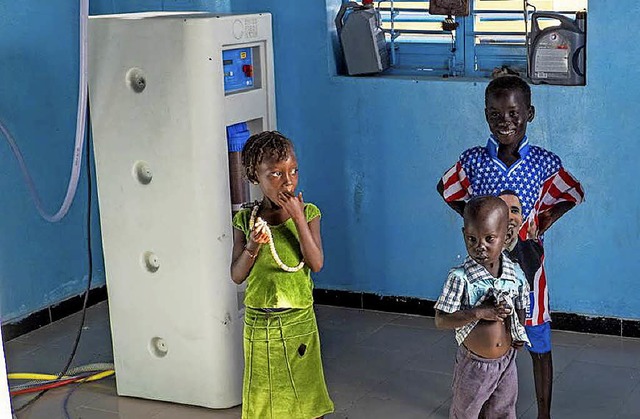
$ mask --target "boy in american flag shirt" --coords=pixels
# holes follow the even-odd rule
[[[531,104],[531,90],[527,83],[518,76],[508,75],[491,80],[485,91],[485,116],[491,133],[486,146],[473,147],[463,152],[457,163],[444,174],[437,187],[438,191],[450,207],[461,214],[467,201],[476,195],[497,195],[504,190],[515,191],[522,205],[522,215],[525,220],[518,234],[523,239],[537,240],[542,246],[542,235],[556,220],[584,199],[584,193],[580,184],[562,165],[560,157],[541,147],[530,145],[526,133],[527,123],[534,119],[535,109]],[[551,396],[553,371],[552,365],[547,282],[543,263],[544,257],[541,251],[540,260],[532,261],[531,265],[539,265],[531,292],[531,309],[526,320],[527,333],[532,344],[529,350],[532,357],[539,419],[550,417]]]

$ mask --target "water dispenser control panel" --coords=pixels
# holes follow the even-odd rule
[[[222,51],[223,59],[224,83],[225,94],[254,88],[254,71],[253,48],[248,47],[226,50]]]

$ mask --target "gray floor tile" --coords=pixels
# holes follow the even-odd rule
[[[401,315],[396,318],[391,320],[389,324],[411,327],[419,328],[436,329],[434,319],[435,318],[415,315]]]
[[[36,344],[33,344],[21,342],[14,340],[4,343],[4,350],[5,360],[8,372],[18,372],[17,368],[20,362],[20,359],[28,357],[27,353],[28,354],[37,350],[40,347]]]
[[[451,397],[451,391],[452,375],[421,371],[404,370],[401,374],[391,376],[379,384],[368,394],[357,402],[352,409],[356,410],[359,404],[365,403],[370,398],[389,401],[404,406],[408,409],[407,412],[420,412],[423,417],[435,412],[439,406],[440,406]],[[398,417],[405,417],[403,409],[397,412]]]
[[[355,346],[361,343],[398,316],[397,314],[393,314],[377,312],[369,312],[362,310],[325,307],[325,313],[328,310],[335,310],[335,316],[331,317],[326,315],[324,319],[318,319],[319,328],[322,347],[323,359],[328,360],[337,358],[342,354],[349,351],[351,347]]]
[[[341,311],[350,311],[354,309],[325,305],[315,304],[314,306],[314,310],[318,323],[324,323],[325,320],[329,320],[333,317],[338,316]]]
[[[202,419],[239,419],[241,416],[241,407],[237,407],[230,409],[219,410],[217,409],[208,409],[199,407],[189,406],[173,405],[155,414],[150,418],[155,419],[174,419],[179,418]]]
[[[625,419],[636,418],[640,417],[640,382],[626,399],[626,400],[616,418],[617,419]]]
[[[69,388],[65,387],[66,391],[67,391],[66,398],[68,398],[69,405],[77,406],[77,408],[84,407],[90,407],[99,408],[102,410],[110,410],[107,405],[100,400],[103,399],[108,399],[112,400],[118,397],[116,392],[115,377],[113,376],[94,382],[86,383]]]
[[[585,347],[568,346],[557,344],[552,345],[552,358],[554,375],[554,379],[557,380],[563,373],[568,365],[575,360],[579,359],[580,354],[585,350]]]
[[[518,373],[518,398],[516,408],[517,413],[528,411],[536,402],[535,389],[535,384],[533,378],[533,370],[531,358],[527,350],[523,349],[518,352],[516,360]]]
[[[590,343],[596,335],[590,334],[572,332],[566,331],[552,330],[552,345],[575,346],[582,347],[590,344]]]
[[[406,405],[402,400],[385,399],[371,396],[367,396],[357,401],[352,408],[347,411],[346,419],[387,419],[391,418],[414,419],[423,419],[425,416],[425,411],[423,406]]]
[[[389,418],[447,418],[451,394],[451,378],[456,347],[452,331],[436,330],[432,318],[317,305],[316,309],[321,335],[326,380],[337,411],[326,419]],[[640,417],[640,340],[587,334],[553,331],[554,389],[552,413],[557,418],[612,418],[627,419]],[[240,408],[218,410],[117,396],[114,376],[97,382],[84,384],[75,389],[67,401],[72,418],[150,418],[154,419],[187,418],[231,419],[240,417]],[[65,365],[81,318],[77,314],[11,341],[5,345],[8,369],[12,372],[56,372]],[[113,360],[107,304],[101,303],[89,309],[74,365]],[[532,375],[531,359],[524,349],[518,355],[519,398],[517,408],[519,419],[536,419],[535,394]],[[49,392],[31,408],[20,414],[19,418],[40,418],[51,419],[63,417],[62,405],[71,388],[61,388]],[[20,405],[27,398],[16,397],[13,404]]]
[[[449,399],[446,401],[433,412],[428,416],[428,419],[448,419],[449,417],[449,412],[451,399]]]
[[[581,361],[613,366],[640,368],[640,339],[636,339],[607,336],[595,336],[589,343],[580,353],[577,359]]]
[[[399,314],[351,309],[337,308],[334,316],[327,316],[323,319],[318,319],[319,327],[323,330],[337,329],[343,331],[353,334],[355,341],[357,342],[368,336],[386,324],[399,317]],[[334,308],[325,308],[325,310],[336,309]]]
[[[537,407],[533,403],[528,409],[524,409],[519,405],[517,405],[516,411],[518,419],[536,419],[538,418],[537,411]]]
[[[39,346],[49,346],[58,342],[76,335],[79,324],[79,317],[77,321],[72,321],[77,317],[74,315],[50,324],[36,330],[20,336],[8,342],[10,344],[16,342],[24,343]],[[73,322],[73,329],[71,326]]]
[[[359,374],[354,374],[353,371],[348,371],[340,367],[333,363],[325,363],[324,369],[326,382],[330,396],[335,406],[336,412],[348,410],[354,403],[372,390],[384,378],[378,377],[364,377]]]
[[[349,351],[342,354],[329,364],[341,370],[343,374],[349,374],[358,378],[359,380],[369,382],[378,382],[387,379],[390,375],[399,374],[401,369],[405,365],[409,355],[401,351],[387,351],[383,349],[356,346],[349,349]]]
[[[421,371],[429,371],[439,373],[451,374],[453,370],[454,366],[455,355],[457,350],[457,345],[452,332],[445,335],[441,334],[441,338],[432,344],[426,346],[409,357],[407,361],[406,368]]]
[[[128,417],[118,413],[110,412],[84,406],[75,410],[72,417],[80,419],[86,418],[97,419],[123,419]],[[133,419],[134,417],[129,416],[129,418]],[[144,417],[139,417],[141,419]]]
[[[64,402],[70,391],[74,389],[66,386],[65,388],[53,389],[49,391],[39,400],[34,403],[18,414],[18,419],[34,419],[43,418],[48,419],[64,417]],[[84,401],[82,398],[75,398],[71,397],[68,401],[68,410],[71,417],[78,417],[74,412],[83,405]],[[29,395],[17,396],[12,400],[14,408],[21,406],[34,396],[34,394]]]
[[[150,418],[166,409],[173,407],[175,405],[170,403],[152,400],[148,400],[129,397],[103,395],[89,400],[81,407],[86,407],[102,411],[116,413],[125,418]]]
[[[554,382],[554,392],[552,402],[552,412],[556,417],[565,418],[613,418],[623,407],[634,389],[640,381],[640,370],[624,367],[611,366],[578,361],[574,361],[566,369],[563,375]]]
[[[320,326],[320,335],[322,358],[326,361],[337,358],[349,350],[358,343],[358,339],[352,332],[335,329],[325,329]]]
[[[14,353],[9,346],[7,361],[7,370],[10,372],[22,372],[45,373],[56,374],[63,368],[69,356],[71,344],[64,348],[56,347],[37,347],[34,349],[26,352]]]
[[[369,336],[361,341],[359,345],[374,349],[378,349],[390,351],[400,351],[409,354],[414,354],[428,348],[443,338],[442,331],[431,329],[424,329],[391,324],[384,325]]]
[[[349,419],[349,416],[348,411],[344,410],[340,410],[336,409],[332,414],[325,415],[325,419]]]
[[[7,368],[9,372],[31,372],[57,374],[62,370],[68,361],[73,345],[73,341],[69,340],[57,346],[46,347],[42,346],[36,348],[25,352],[14,352],[12,347],[9,356],[7,356]],[[110,345],[110,340],[107,345],[105,339],[96,339],[102,343],[98,346],[89,346],[92,342],[82,341],[86,338],[83,337],[79,345],[71,367],[98,362],[113,362],[112,351]]]

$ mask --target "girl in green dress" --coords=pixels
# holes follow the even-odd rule
[[[320,228],[321,211],[314,205],[303,201],[302,193],[295,194],[298,181],[298,166],[292,143],[276,130],[251,136],[242,150],[242,161],[248,180],[259,186],[264,196],[262,201],[251,208],[241,210],[233,217],[234,243],[231,270],[232,280],[238,284],[247,281],[245,298],[243,403],[242,419],[312,419],[333,412],[333,404],[327,392],[322,365],[319,336],[313,306],[311,271],[318,272],[324,264]]]

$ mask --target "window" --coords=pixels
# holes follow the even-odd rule
[[[452,31],[443,31],[442,22],[445,16],[435,16],[428,13],[429,1],[407,0],[409,1],[380,1],[376,4],[381,16],[382,25],[392,49],[393,73],[486,77],[490,75],[494,68],[506,65],[516,70],[521,74],[526,74],[527,60],[525,37],[525,3],[528,3],[527,12],[527,26],[529,30],[532,11],[542,11],[560,13],[574,20],[576,11],[586,9],[588,0],[530,0],[526,2],[522,0],[470,0],[471,14],[466,17],[456,17],[457,29]],[[541,28],[556,25],[559,21],[549,18],[539,20]]]

